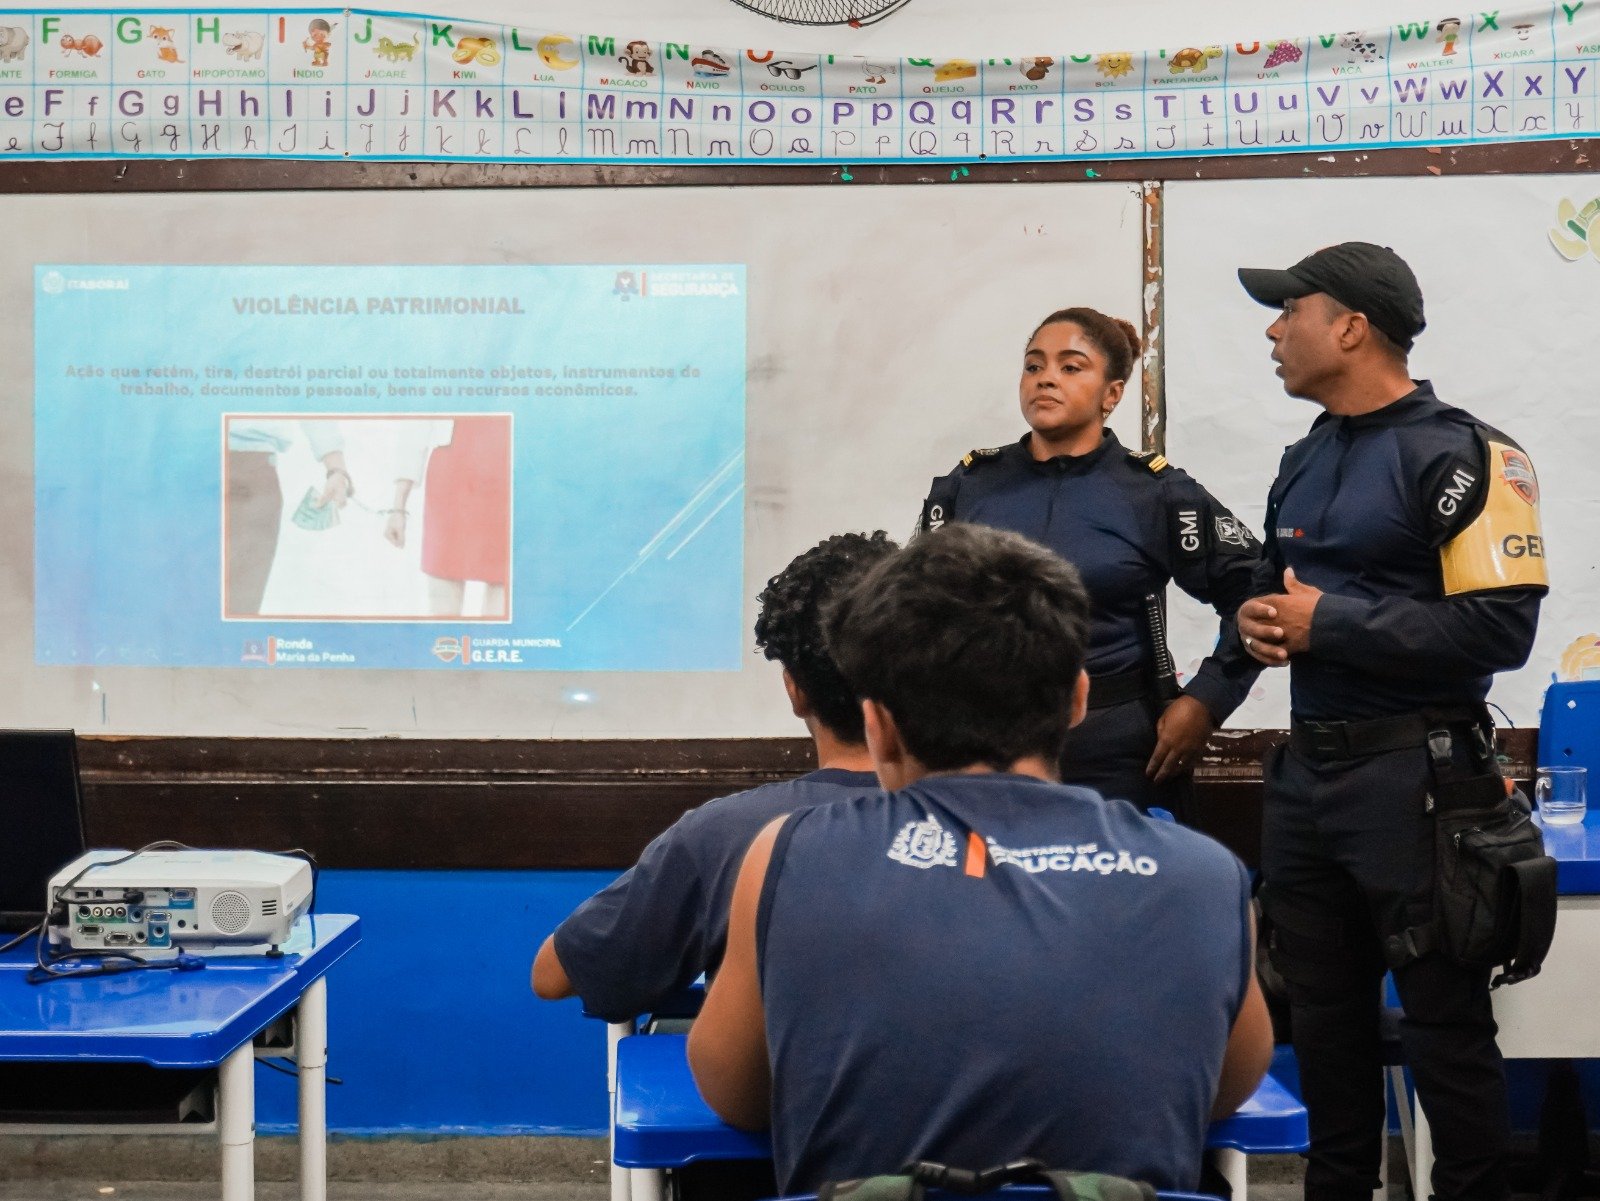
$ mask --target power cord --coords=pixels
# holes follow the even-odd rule
[[[0,946],[0,955],[21,945],[31,937],[35,936],[43,923],[43,918],[40,923],[30,927],[18,934],[9,941]]]
[[[272,1059],[259,1059],[255,1062],[263,1066],[292,1077],[299,1077],[299,1066],[297,1062],[286,1057],[276,1057]],[[331,1085],[343,1085],[342,1078],[326,1075],[326,1082]]]

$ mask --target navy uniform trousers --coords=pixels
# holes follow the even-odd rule
[[[1157,702],[1150,696],[1099,708],[1089,710],[1082,722],[1069,733],[1060,764],[1062,782],[1090,788],[1109,799],[1124,799],[1145,812],[1153,806],[1167,809],[1180,819],[1186,818],[1192,778],[1188,773],[1157,785],[1145,772],[1156,742],[1155,719]]]
[[[1294,1047],[1300,1064],[1312,1144],[1305,1184],[1305,1201],[1368,1201],[1379,1182],[1380,1142],[1387,1128],[1379,1028],[1384,939],[1426,919],[1433,895],[1434,823],[1425,806],[1432,778],[1427,752],[1421,745],[1355,759],[1318,760],[1286,745],[1266,759],[1262,869],[1272,960],[1289,989]],[[1400,1029],[1404,1055],[1435,1136],[1435,1184],[1440,1201],[1505,1201],[1504,1162],[1509,1140],[1505,1081],[1490,1002],[1487,971],[1457,966],[1435,951],[1394,971],[1404,1016]]]

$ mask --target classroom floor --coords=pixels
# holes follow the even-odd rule
[[[437,1138],[433,1139],[334,1140],[329,1146],[329,1201],[489,1201],[608,1201],[604,1140],[567,1138]],[[26,1137],[0,1135],[0,1201],[208,1201],[218,1194],[216,1151],[206,1140],[186,1138]],[[265,1137],[257,1140],[258,1201],[296,1201],[296,1144],[289,1138]],[[1299,1201],[1302,1161],[1294,1155],[1252,1159],[1250,1201]],[[1405,1201],[1404,1191],[1391,1190],[1391,1201]]]

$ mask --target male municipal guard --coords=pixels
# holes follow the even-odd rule
[[[1433,1191],[1440,1201],[1504,1201],[1509,1123],[1502,1061],[1496,1044],[1487,966],[1465,966],[1442,934],[1436,862],[1448,859],[1435,827],[1454,804],[1506,802],[1484,701],[1494,673],[1523,665],[1530,651],[1547,580],[1535,475],[1528,457],[1511,439],[1437,399],[1429,382],[1410,379],[1407,355],[1425,325],[1421,290],[1409,266],[1390,249],[1355,241],[1320,250],[1286,270],[1240,269],[1240,281],[1255,301],[1282,310],[1266,331],[1287,394],[1322,406],[1308,435],[1287,450],[1269,495],[1260,595],[1241,606],[1236,624],[1245,649],[1264,665],[1291,667],[1291,740],[1266,760],[1262,864],[1273,961],[1289,986],[1294,1038],[1312,1128],[1306,1201],[1368,1201],[1376,1185],[1385,1112],[1380,1069],[1379,979],[1392,967],[1405,1013],[1401,1038],[1436,1145]]]

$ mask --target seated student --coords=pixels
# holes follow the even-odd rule
[[[658,1001],[693,982],[704,971],[715,971],[723,956],[730,900],[739,866],[752,839],[773,818],[810,806],[879,790],[864,744],[861,709],[824,646],[822,606],[871,566],[897,550],[882,532],[832,536],[793,560],[761,593],[755,631],[757,647],[783,666],[782,677],[794,714],[804,721],[815,743],[819,770],[712,801],[686,814],[645,849],[637,865],[583,904],[544,941],[533,964],[532,987],[540,997],[553,1000],[578,995],[591,1012],[614,1021],[650,1011]]]
[[[892,1172],[919,1158],[975,1169],[1030,1155],[1054,1167],[1123,1174],[1171,1191],[1195,1188],[1209,1120],[1231,1112],[1254,1091],[1271,1057],[1270,1027],[1255,975],[1247,873],[1233,855],[1203,835],[1055,780],[1059,748],[1085,709],[1087,680],[1082,667],[1090,605],[1074,568],[1018,535],[960,523],[926,535],[872,570],[842,597],[828,620],[829,647],[863,702],[866,740],[886,795],[817,807],[771,822],[753,842],[736,883],[726,957],[689,1039],[689,1060],[704,1099],[732,1125],[771,1129],[777,1178],[788,1192],[812,1190],[824,1181]]]

